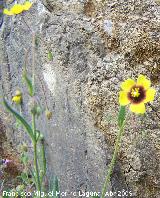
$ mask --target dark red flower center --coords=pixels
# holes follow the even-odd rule
[[[138,104],[142,102],[146,97],[146,90],[141,86],[133,86],[128,94],[128,99],[129,99],[131,103],[136,104]]]

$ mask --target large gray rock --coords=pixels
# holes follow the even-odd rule
[[[30,11],[14,17],[5,17],[5,21],[1,29],[0,62],[2,90],[9,99],[17,87],[21,87],[25,93],[26,89],[22,82],[22,72],[24,60],[25,49],[29,49],[29,54],[27,68],[30,73],[32,69],[32,53],[31,49],[33,32],[37,35],[36,58],[36,90],[43,104],[48,104],[49,108],[53,113],[53,119],[47,123],[45,116],[39,121],[39,127],[45,135],[48,166],[48,176],[52,173],[57,175],[60,180],[61,189],[68,192],[68,198],[73,197],[71,192],[78,191],[100,191],[104,180],[107,167],[110,161],[117,130],[118,94],[120,82],[129,77],[136,77],[141,73],[150,77],[157,89],[159,85],[159,29],[159,5],[154,1],[141,1],[137,2],[131,1],[107,1],[104,7],[100,1],[59,1],[43,0],[34,4]],[[158,198],[160,194],[159,142],[160,138],[159,127],[159,93],[157,92],[156,101],[152,104],[154,108],[147,106],[147,115],[139,117],[131,114],[127,124],[126,131],[123,139],[122,146],[109,189],[115,192],[124,190],[132,191],[133,197],[144,198]],[[12,140],[15,146],[26,139],[25,133],[18,134],[9,130],[8,138]],[[48,60],[47,53],[52,50],[53,61]],[[27,116],[27,107],[23,106],[23,113]]]

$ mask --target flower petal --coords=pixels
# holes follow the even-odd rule
[[[32,3],[28,1],[26,1],[23,6],[23,9],[26,11],[30,9],[32,5]]]
[[[149,88],[146,92],[146,99],[145,97],[144,103],[146,103],[154,100],[155,94],[156,94],[156,90],[152,88]]]
[[[137,86],[143,86],[145,90],[149,89],[151,84],[151,81],[146,78],[147,77],[143,75],[139,75],[138,79],[137,80]]]
[[[120,91],[119,96],[119,102],[121,106],[124,106],[129,104],[130,102],[127,95],[128,93],[124,91]]]
[[[12,101],[16,103],[16,104],[20,104],[22,101],[22,97],[20,96],[14,96],[12,99]]]
[[[122,90],[126,91],[130,91],[131,88],[136,84],[134,80],[130,79],[128,79],[124,81],[121,85]]]
[[[19,4],[15,4],[11,9],[11,12],[14,14],[18,14],[22,13],[24,9],[23,10],[23,5]]]
[[[12,12],[7,9],[4,9],[3,12],[3,14],[10,15],[8,16],[13,15],[14,15]]]
[[[139,103],[141,104],[131,104],[130,107],[130,111],[131,111],[137,114],[144,114],[145,112],[145,107],[144,103]]]

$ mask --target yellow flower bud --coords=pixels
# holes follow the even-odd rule
[[[47,109],[45,113],[48,120],[50,120],[51,119],[53,114],[52,113],[52,112]]]
[[[16,90],[15,94],[16,95],[12,97],[12,102],[16,103],[17,104],[21,104],[22,102],[22,94],[20,90]]]
[[[18,96],[22,96],[22,92],[20,90],[16,90],[15,95]]]

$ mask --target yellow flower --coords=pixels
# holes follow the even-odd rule
[[[26,1],[23,5],[23,9],[26,11],[30,9],[32,5],[32,3],[28,1]]]
[[[10,16],[12,15],[16,15],[22,13],[24,11],[25,11],[29,10],[32,5],[32,3],[28,1],[27,1],[23,4],[17,4],[13,5],[13,8],[12,6],[10,10],[6,9],[3,10],[3,13]]]
[[[22,94],[18,89],[15,94],[16,95],[12,97],[12,101],[16,103],[17,104],[21,104],[22,102]]]
[[[151,81],[147,79],[144,75],[140,75],[137,80],[137,82],[131,79],[128,79],[121,84],[121,87],[122,91],[120,91],[119,96],[119,102],[121,106],[124,106],[130,104],[130,110],[135,113],[140,114],[144,114],[146,110],[145,109],[145,103],[152,101],[153,101],[155,96],[156,90],[150,87],[151,85]]]
[[[15,14],[19,14],[23,12],[23,6],[20,4],[15,4],[10,10],[11,13]]]

